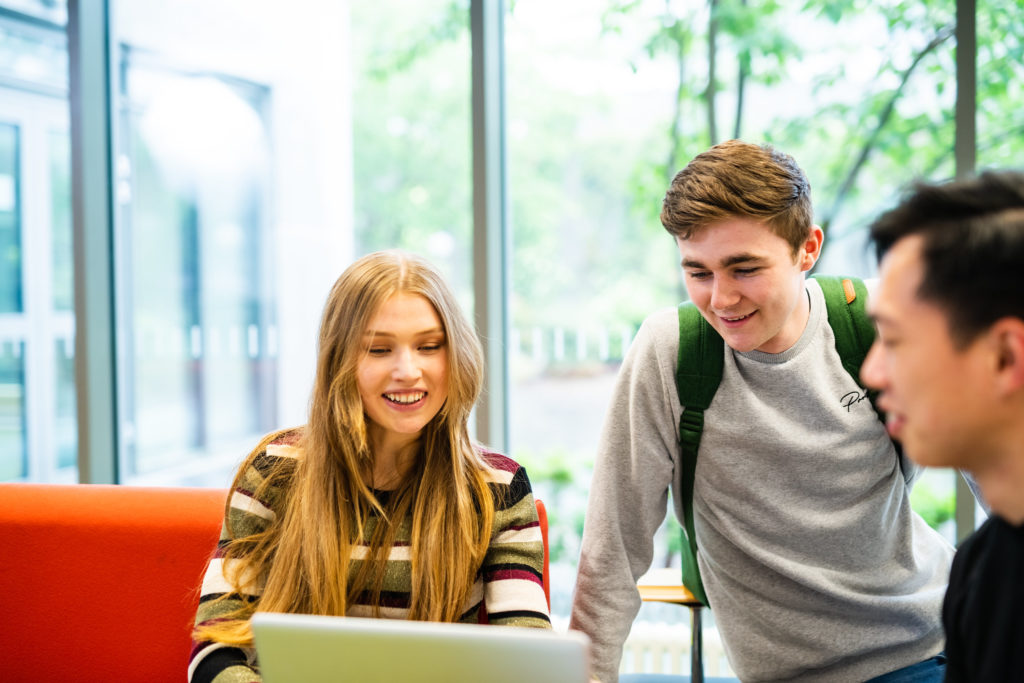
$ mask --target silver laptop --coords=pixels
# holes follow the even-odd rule
[[[265,683],[334,683],[345,681],[364,683],[481,683],[587,683],[589,638],[578,632],[560,633],[544,630],[491,625],[429,623],[398,620],[268,613],[258,613],[251,619],[261,676]]]

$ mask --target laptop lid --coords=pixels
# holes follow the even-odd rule
[[[357,681],[361,683],[478,683],[485,680],[494,683],[587,683],[589,638],[580,632],[558,633],[546,630],[489,625],[434,623],[399,620],[269,613],[260,612],[252,617],[252,626],[261,675],[265,683],[336,683],[340,681]]]

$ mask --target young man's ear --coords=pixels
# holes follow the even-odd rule
[[[802,245],[797,255],[797,261],[802,271],[807,271],[811,269],[819,258],[821,254],[824,237],[822,229],[817,225],[813,225],[805,241]]]
[[[1014,317],[1005,317],[995,322],[988,332],[995,346],[997,370],[996,376],[1000,393],[1004,395],[1010,395],[1024,390],[1024,320]]]

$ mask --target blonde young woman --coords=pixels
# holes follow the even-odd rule
[[[484,610],[490,623],[551,628],[542,585],[542,542],[529,481],[524,470],[507,457],[484,450],[468,438],[467,419],[482,386],[483,361],[479,341],[444,280],[430,264],[410,254],[386,250],[359,259],[342,274],[330,292],[321,323],[316,375],[308,425],[268,435],[248,456],[234,479],[219,546],[203,580],[189,673],[191,683],[259,680],[248,620],[256,610],[452,622],[476,622]]]

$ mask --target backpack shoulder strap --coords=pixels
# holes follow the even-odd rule
[[[681,496],[685,520],[683,530],[683,583],[698,600],[707,605],[708,601],[703,588],[696,557],[697,549],[693,518],[693,494],[696,463],[703,427],[704,412],[709,406],[721,381],[723,369],[724,341],[704,318],[692,302],[684,302],[678,307],[679,327],[679,345],[676,374],[676,389],[683,411],[680,417],[679,429],[681,450],[682,484]]]
[[[828,321],[835,337],[837,350],[844,367],[857,383],[861,385],[859,376],[860,368],[875,338],[875,328],[866,311],[867,290],[863,281],[855,278],[844,278],[833,276],[814,275],[825,297]]]
[[[864,387],[860,377],[860,369],[875,339],[876,333],[874,324],[868,316],[866,309],[867,290],[863,281],[855,278],[841,278],[836,276],[814,275],[813,277],[818,281],[825,296],[828,321],[835,337],[837,350],[844,368],[853,378],[857,385],[865,389],[871,404],[883,425],[886,420],[884,412],[877,407],[878,392]],[[902,454],[901,443],[893,442],[898,456]],[[900,457],[901,468],[905,465]]]

